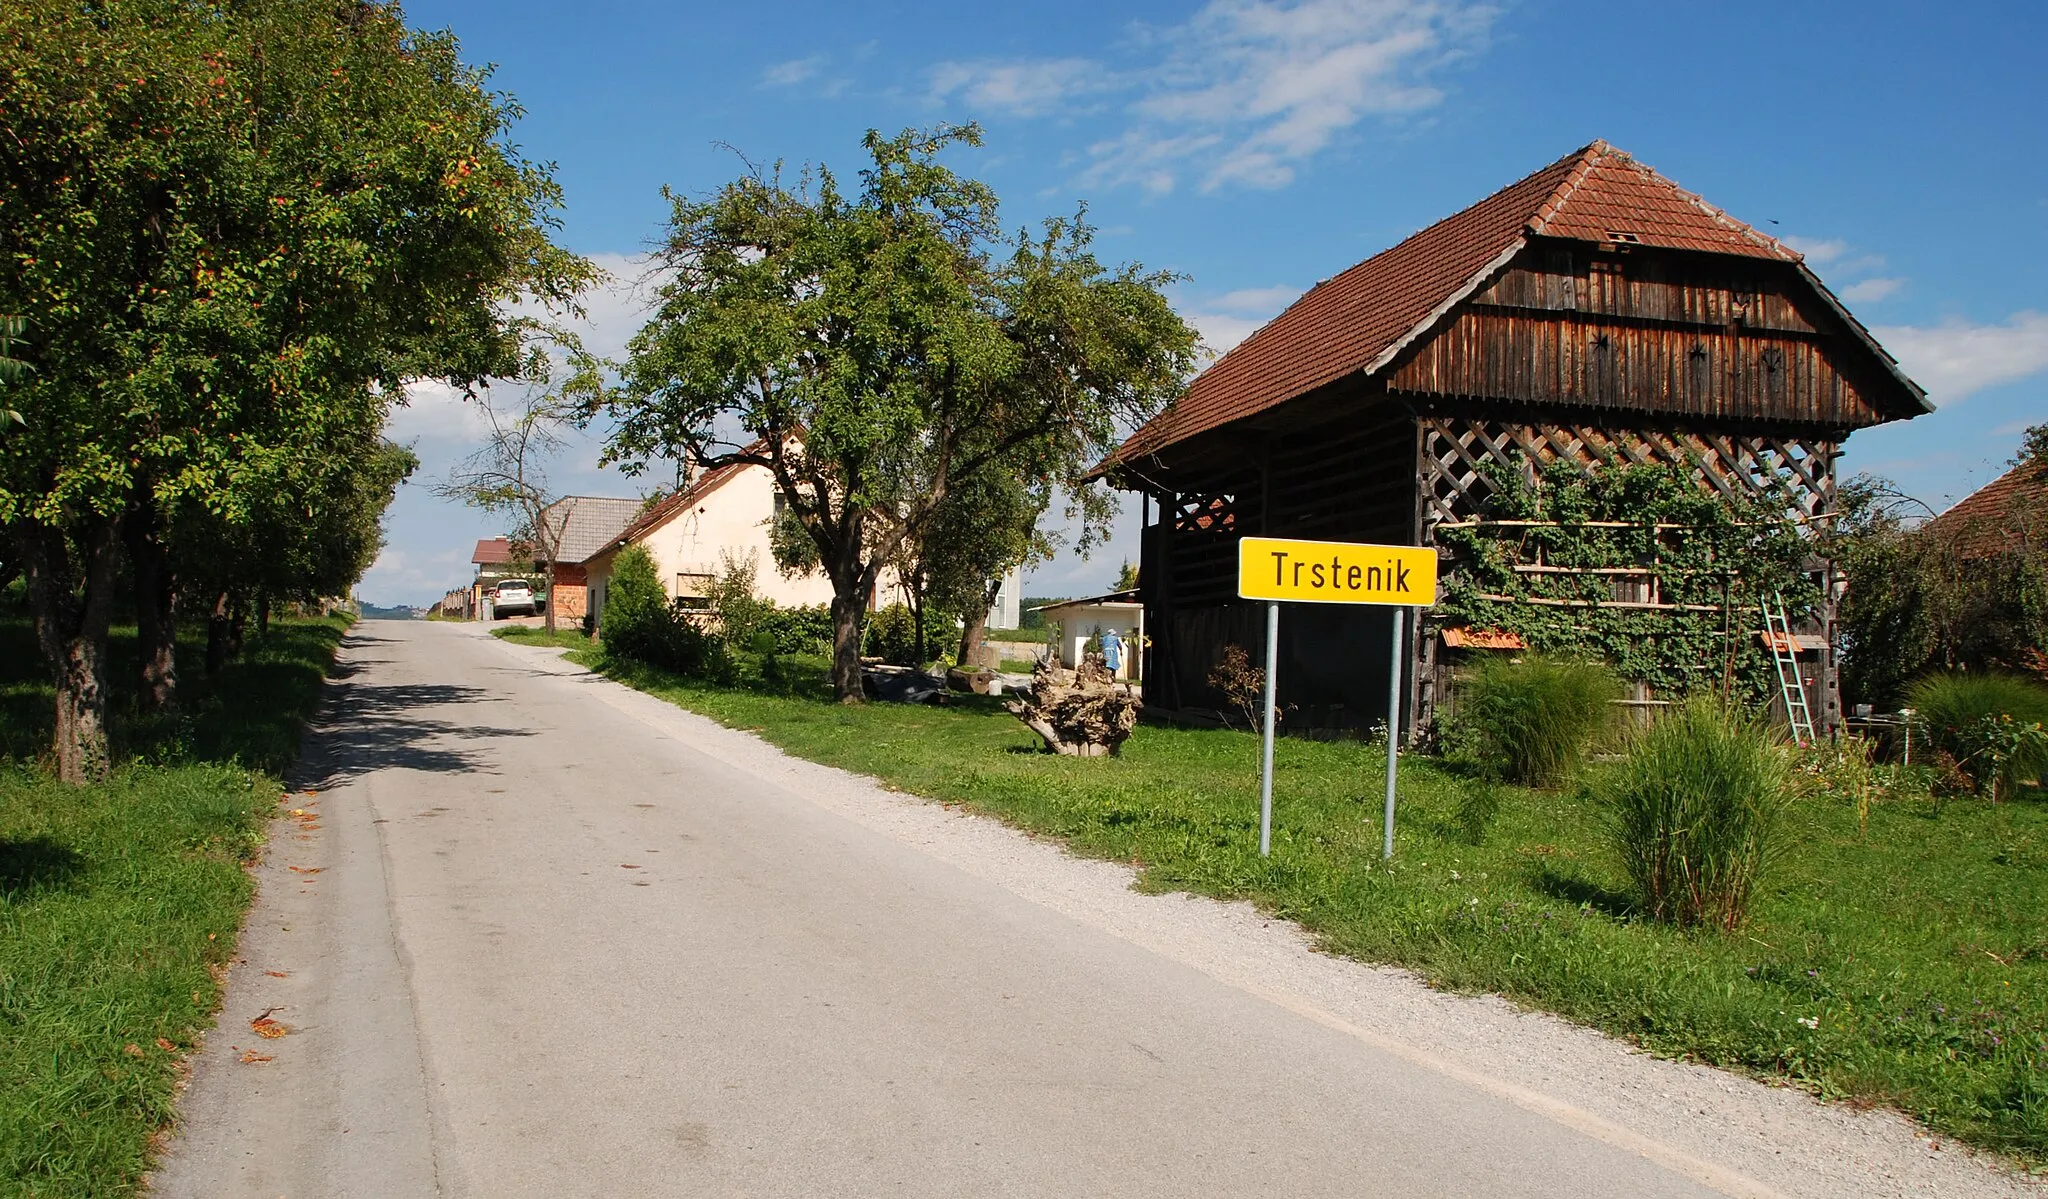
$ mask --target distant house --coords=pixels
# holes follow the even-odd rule
[[[2006,553],[2048,553],[2048,462],[2037,458],[2024,461],[1931,520],[1923,530],[1954,544],[1957,555],[1966,560],[1992,557]]]
[[[466,593],[467,599],[459,614],[473,619],[480,611],[484,596],[505,578],[524,577],[516,567],[522,569],[509,538],[499,537],[476,541],[472,558],[475,575]]]
[[[703,603],[727,558],[756,564],[755,592],[783,607],[828,604],[833,596],[831,582],[821,570],[788,579],[775,567],[769,533],[784,502],[770,470],[758,465],[730,465],[703,472],[682,489],[648,508],[620,528],[607,544],[584,559],[591,612],[601,617],[605,589],[618,552],[631,544],[645,548],[651,556],[670,599]]]
[[[588,564],[593,557],[610,549],[641,512],[643,501],[636,499],[570,495],[542,510],[542,519],[555,540],[554,560],[543,572],[546,582],[546,601],[560,621],[579,621],[590,611],[588,592]]]

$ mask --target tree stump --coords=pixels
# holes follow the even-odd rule
[[[1033,670],[1033,684],[1005,707],[1042,738],[1048,749],[1060,755],[1090,757],[1116,754],[1135,727],[1142,702],[1127,686],[1118,684],[1099,659],[1090,654],[1077,671],[1062,668],[1055,657],[1039,662]]]

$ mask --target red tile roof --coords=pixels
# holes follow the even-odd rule
[[[509,564],[512,560],[512,550],[508,538],[493,538],[476,541],[472,559],[473,565],[500,565]]]
[[[1531,235],[1644,245],[1799,262],[1798,253],[1732,218],[1606,142],[1597,140],[1319,285],[1203,372],[1176,404],[1141,428],[1104,464],[1125,461],[1285,402],[1354,372],[1375,370],[1390,361],[1394,353],[1477,286]]]
[[[1955,538],[1958,551],[1963,558],[1987,557],[2010,549],[2048,550],[2048,462],[2037,459],[2023,462],[1945,511],[1924,527],[1926,531]]]

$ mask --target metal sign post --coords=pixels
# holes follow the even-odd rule
[[[1264,677],[1262,774],[1261,779],[1259,852],[1262,857],[1269,856],[1271,823],[1274,741],[1276,717],[1276,681],[1278,656],[1277,643],[1279,627],[1280,606],[1278,602],[1268,602],[1267,607],[1266,654]]]
[[[1403,649],[1403,610],[1431,605],[1436,595],[1437,556],[1432,548],[1245,537],[1239,543],[1239,596],[1267,601],[1259,848],[1261,856],[1270,856],[1273,766],[1277,694],[1279,607],[1281,601],[1362,604],[1392,607],[1383,855],[1392,857]]]

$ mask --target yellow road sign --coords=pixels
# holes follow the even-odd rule
[[[1432,605],[1436,597],[1438,559],[1435,549],[1406,546],[1246,537],[1239,542],[1239,596],[1256,600],[1416,606]]]

